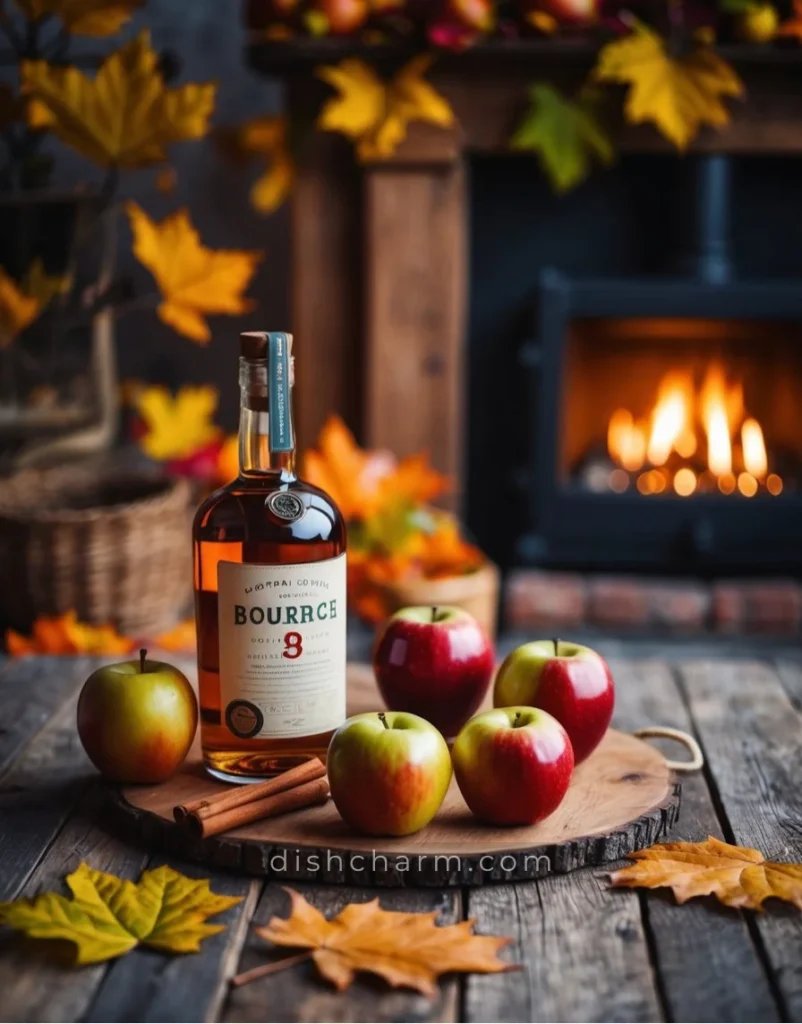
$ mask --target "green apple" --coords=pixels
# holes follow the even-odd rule
[[[78,733],[87,755],[102,774],[111,780],[129,783],[154,783],[163,781],[173,774],[185,759],[194,738],[198,717],[197,701],[191,684],[179,670],[166,663],[147,660],[144,648],[138,661],[129,661],[103,666],[89,676],[80,694],[77,711]]]
[[[336,730],[328,747],[327,766],[332,799],[341,816],[351,828],[370,835],[400,836],[415,833],[431,821],[443,802],[452,776],[451,758],[447,744],[435,727],[420,717],[406,712],[389,711],[364,713],[351,717]]]

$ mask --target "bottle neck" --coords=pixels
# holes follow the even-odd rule
[[[240,395],[239,454],[240,473],[244,476],[256,476],[268,474],[277,474],[288,480],[295,478],[295,450],[285,451],[271,451],[270,440],[270,423],[269,392],[266,361],[240,358]],[[288,412],[291,420],[291,408]]]

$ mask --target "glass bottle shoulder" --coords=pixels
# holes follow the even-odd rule
[[[277,474],[265,474],[258,476],[241,476],[212,493],[202,503],[194,516],[193,535],[196,540],[224,541],[272,539],[314,544],[328,542],[340,550],[346,550],[346,529],[344,520],[335,502],[325,491],[297,478],[287,483]],[[290,522],[285,521],[271,511],[269,499],[278,492],[290,493],[298,499],[304,507],[303,512],[298,518]]]

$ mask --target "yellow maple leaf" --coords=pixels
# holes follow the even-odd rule
[[[130,18],[135,10],[144,6],[146,0],[16,0],[16,4],[29,20],[35,21],[52,16],[59,17],[70,34],[98,37],[108,36],[117,33]]]
[[[64,275],[50,275],[46,272],[42,259],[35,259],[29,267],[22,281],[21,286],[25,294],[36,300],[40,312],[57,296],[69,290],[70,284],[69,278]]]
[[[611,875],[612,884],[617,887],[671,888],[679,904],[697,896],[714,895],[726,906],[760,910],[764,901],[771,897],[791,902],[802,910],[802,864],[770,862],[757,850],[729,844],[709,836],[706,841],[698,843],[682,842],[657,845],[628,855],[635,862]]]
[[[250,192],[251,205],[260,213],[272,213],[281,206],[291,191],[295,178],[295,166],[287,145],[287,119],[282,116],[260,116],[233,128],[220,129],[217,137],[223,151],[235,159],[255,156],[264,157],[267,167],[252,185]]]
[[[241,294],[248,285],[263,254],[257,251],[229,250],[215,250],[204,247],[186,209],[182,208],[159,223],[155,222],[135,203],[128,202],[126,208],[134,238],[133,250],[138,260],[153,273],[163,298],[157,309],[159,317],[178,332],[202,344],[212,337],[204,315],[216,313],[234,315],[246,312],[253,308],[253,303]]]
[[[26,637],[12,629],[8,629],[5,636],[7,651],[14,657],[36,654],[61,655],[86,654],[95,655],[107,655],[126,654],[134,649],[134,641],[117,633],[116,629],[110,624],[96,626],[78,621],[75,610],[53,617],[41,616],[34,622],[30,636]]]
[[[423,55],[413,59],[389,82],[383,82],[368,65],[358,59],[347,59],[336,65],[319,68],[316,75],[338,90],[340,95],[328,101],[321,110],[317,122],[319,129],[343,133],[356,143],[356,151],[360,160],[369,161],[390,157],[406,135],[408,122],[422,120],[445,128],[454,124],[454,115],[449,102],[422,77],[432,62],[431,56]]]
[[[295,891],[287,888],[291,901],[291,913],[288,919],[273,917],[266,926],[255,929],[257,935],[277,945],[307,949],[320,973],[341,992],[351,984],[358,970],[380,975],[389,985],[409,987],[431,997],[436,993],[435,981],[439,975],[448,972],[497,973],[517,968],[498,959],[498,951],[511,942],[510,938],[474,935],[472,920],[444,926],[436,925],[437,911],[424,913],[384,911],[377,898],[367,903],[348,904],[334,919],[328,920]]]
[[[137,884],[94,869],[83,863],[66,880],[73,899],[54,893],[44,893],[32,900],[22,899],[0,904],[0,922],[33,938],[66,940],[75,944],[77,964],[97,963],[125,954],[140,944],[173,953],[197,952],[203,939],[225,930],[225,925],[207,923],[207,918],[220,913],[241,902],[241,897],[231,897],[212,893],[208,881],[189,878],[167,866],[144,872]]]
[[[218,392],[214,387],[205,386],[183,386],[174,397],[164,386],[154,386],[141,389],[135,397],[135,407],[144,422],[146,431],[139,441],[144,452],[155,461],[169,461],[187,458],[218,439],[221,434],[220,428],[213,423],[213,417],[218,405]]]
[[[56,66],[44,61],[23,61],[20,69],[22,89],[28,98],[27,119],[31,127],[51,130],[60,140],[100,166],[134,168],[162,162],[167,159],[166,146],[174,142],[202,137],[206,133],[209,116],[213,110],[217,86],[213,83],[190,83],[173,88],[166,87],[159,66],[159,55],[150,45],[149,31],[143,30],[137,37],[104,59],[93,80],[74,66]]]
[[[722,101],[724,97],[740,97],[744,92],[742,83],[733,68],[709,47],[697,46],[685,55],[673,56],[662,38],[642,25],[626,37],[609,43],[600,49],[594,75],[597,80],[629,85],[625,106],[625,116],[632,124],[651,120],[666,138],[681,150],[686,148],[703,124],[721,128],[729,122],[729,112]]]
[[[40,305],[37,299],[25,293],[24,289],[0,267],[0,348],[5,348],[36,319],[40,311]]]

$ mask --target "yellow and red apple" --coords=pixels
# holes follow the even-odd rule
[[[509,654],[498,671],[494,687],[493,702],[495,707],[507,707],[511,705],[525,705],[545,710],[561,723],[570,737],[577,765],[585,760],[600,743],[609,726],[614,707],[614,683],[609,667],[599,654],[585,646],[561,640],[540,640],[521,645]]]
[[[452,756],[455,775],[462,795],[471,811],[483,821],[498,825],[533,825],[550,815],[561,803],[568,789],[574,766],[573,750],[565,729],[549,713],[530,707],[505,707],[478,714],[465,725],[453,745]]]
[[[446,737],[454,737],[464,723],[477,711],[488,689],[494,666],[493,647],[485,631],[466,610],[449,606],[433,607],[422,606],[400,609],[385,623],[378,636],[374,650],[373,666],[381,694],[388,708],[421,716],[431,723]]]
[[[168,779],[184,761],[194,738],[198,716],[197,700],[189,681],[178,669],[166,663],[147,659],[143,650],[138,661],[128,661],[101,667],[89,676],[80,694],[77,711],[77,726],[80,739],[89,758],[103,775],[114,781],[130,783],[156,783]]]
[[[364,713],[351,717],[336,730],[330,742],[327,757],[327,769],[332,799],[343,820],[356,831],[375,836],[400,836],[414,833],[427,825],[440,808],[449,786],[452,774],[451,760],[447,744],[440,733],[428,722],[413,714],[389,711]]]

